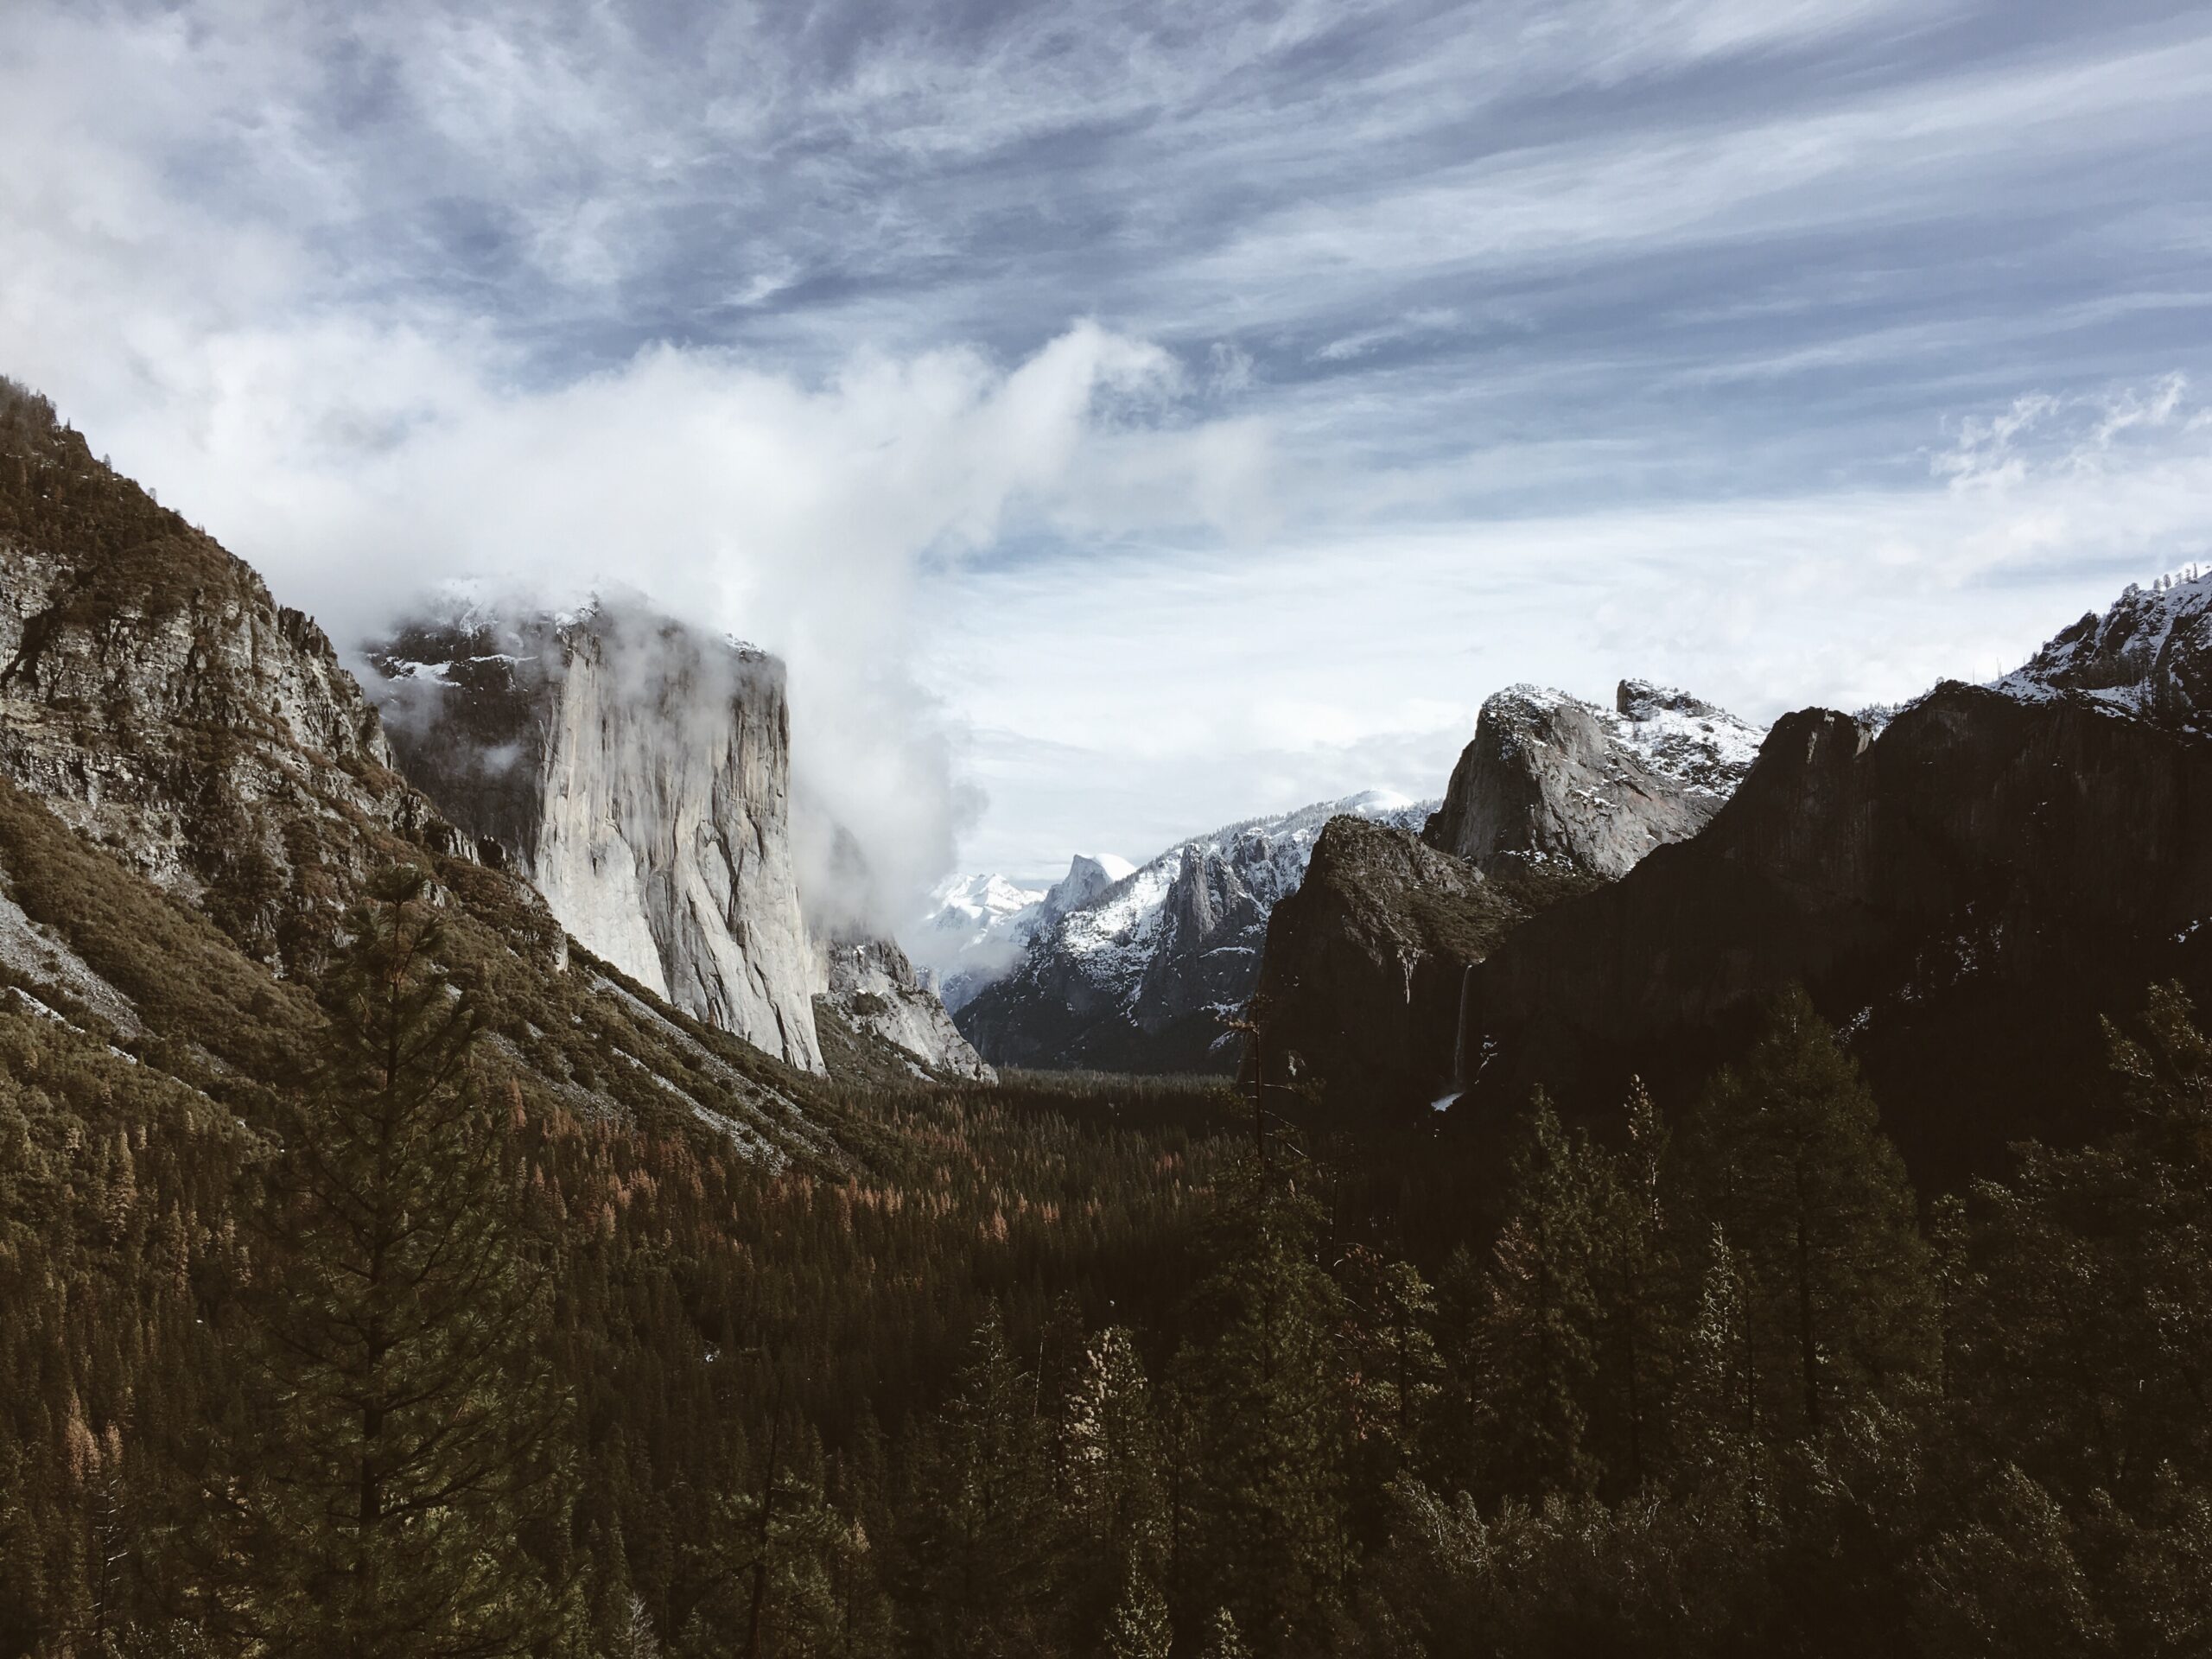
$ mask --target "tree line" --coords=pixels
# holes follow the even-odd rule
[[[2019,1147],[2009,1173],[1952,1194],[1916,1193],[1846,1049],[1801,996],[1777,1000],[1755,1046],[1676,1113],[1635,1090],[1610,1123],[1567,1124],[1539,1096],[1502,1141],[1497,1196],[1449,1249],[1412,1249],[1344,1205],[1354,1181],[1295,1134],[1249,1145],[1233,1099],[944,1090],[876,1098],[886,1161],[849,1177],[741,1161],[708,1137],[577,1120],[504,1080],[486,1053],[476,998],[449,975],[421,874],[397,871],[354,918],[321,988],[321,1017],[270,1122],[245,1123],[189,1088],[20,1007],[0,1021],[0,1654],[1207,1656],[1654,1654],[2185,1655],[2212,1649],[2212,1484],[2205,1394],[2212,1341],[2212,1054],[2178,991],[2161,988],[2111,1049],[2126,1105],[2093,1145]]]

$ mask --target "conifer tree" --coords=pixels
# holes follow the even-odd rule
[[[1538,1093],[1510,1162],[1507,1211],[1492,1254],[1477,1333],[1475,1391],[1480,1464],[1496,1489],[1522,1495],[1591,1491],[1601,1471],[1592,1424],[1599,1391],[1603,1314],[1592,1274],[1600,1236],[1594,1160],[1586,1139],[1569,1139],[1548,1099]]]
[[[1140,1560],[1132,1556],[1128,1562],[1122,1594],[1109,1621],[1103,1646],[1107,1659],[1168,1659],[1173,1643],[1167,1605],[1154,1579]]]
[[[1243,1641],[1235,1617],[1230,1610],[1224,1607],[1217,1611],[1209,1624],[1201,1659],[1250,1659],[1250,1650]]]
[[[1802,991],[1792,991],[1772,1004],[1764,1032],[1741,1064],[1719,1075],[1689,1123],[1683,1163],[1695,1209],[1707,1226],[1724,1227],[1740,1276],[1757,1374],[1760,1423],[1785,1437],[1816,1433],[1844,1407],[1866,1398],[1885,1398],[1932,1377],[1937,1352],[1931,1261],[1916,1227],[1915,1198],[1899,1158],[1879,1128],[1877,1108],[1855,1065]]]
[[[1951,1343],[1974,1430],[2039,1481],[2072,1499],[2100,1488],[2127,1502],[2147,1495],[2163,1465],[2200,1483],[2212,1478],[2212,1052],[2178,987],[2155,988],[2138,1038],[2108,1033],[2123,1111],[2106,1141],[2075,1150],[2025,1146],[2012,1180],[1979,1183],[1971,1196],[1967,1260],[1952,1269],[1965,1283]]]
[[[1757,1531],[1764,1516],[1765,1463],[1758,1374],[1743,1283],[1736,1255],[1723,1230],[1715,1228],[1707,1253],[1707,1265],[1688,1342],[1683,1381],[1676,1402],[1677,1489],[1691,1493],[1704,1492],[1733,1510],[1747,1530]]]
[[[1337,1602],[1345,1563],[1343,1529],[1346,1430],[1342,1408],[1342,1363],[1335,1339],[1344,1317],[1340,1293],[1318,1262],[1319,1214],[1311,1201],[1280,1173],[1247,1168],[1211,1235],[1216,1266],[1192,1301],[1193,1339],[1179,1357],[1179,1390],[1192,1415],[1198,1470],[1188,1492],[1196,1581],[1211,1604],[1230,1605],[1260,1653],[1275,1655],[1326,1622]]]
[[[912,1516],[907,1585],[918,1648],[931,1655],[1009,1656],[1034,1652],[1042,1643],[1040,1630],[1050,1618],[1059,1543],[1052,1501],[1044,1426],[1038,1417],[1036,1381],[1018,1369],[1008,1349],[1002,1320],[995,1306],[975,1336],[953,1398],[934,1427],[934,1444],[925,1459],[920,1488],[930,1495]]]
[[[1130,1332],[1116,1325],[1101,1332],[1081,1357],[1062,1410],[1059,1442],[1062,1502],[1073,1553],[1071,1594],[1077,1626],[1094,1629],[1097,1616],[1122,1590],[1131,1562],[1155,1583],[1166,1569],[1169,1542],[1162,1444],[1150,1388]]]
[[[365,1659],[516,1654],[546,1640],[560,1605],[521,1541],[562,1510],[566,1396],[550,1382],[537,1341],[548,1309],[545,1280],[524,1229],[505,1135],[511,1114],[488,1106],[474,1066],[477,1011],[438,962],[442,940],[419,870],[398,869],[378,879],[325,987],[326,1025],[309,1088],[288,1122],[260,1219],[271,1247],[238,1356],[251,1384],[253,1414],[214,1488],[220,1615],[264,1653]]]

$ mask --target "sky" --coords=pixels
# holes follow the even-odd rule
[[[1370,788],[1438,795],[1488,693],[1526,679],[1604,701],[1626,675],[1681,684],[1756,719],[1813,702],[1852,709],[1999,671],[2126,584],[2212,556],[2212,6],[2052,0],[1557,0],[806,4],[15,0],[0,6],[0,370],[46,392],[91,441],[353,644],[454,575],[528,583],[556,598],[617,582],[789,660],[798,784],[909,895],[954,868],[1049,876],[1077,849],[1143,858],[1184,834]]]

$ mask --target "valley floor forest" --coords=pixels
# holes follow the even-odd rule
[[[843,1089],[834,1102],[846,1173],[750,1161],[671,1114],[588,1122],[502,1076],[496,1033],[564,1011],[509,1006],[445,931],[426,871],[381,875],[308,997],[288,988],[233,1023],[222,974],[145,991],[200,1001],[208,1048],[141,1052],[55,985],[16,981],[0,1014],[0,1655],[1208,1656],[2203,1654],[2212,1638],[2212,1054],[2184,998],[2157,988],[2110,1048],[2123,1102],[2092,1145],[2018,1147],[2006,1173],[1950,1192],[1915,1191],[1849,1058],[1802,998],[1778,999],[1754,1048],[1690,1099],[1626,1098],[1611,1122],[1568,1125],[1539,1096],[1510,1124],[1365,1125],[1211,1084],[1019,1075],[998,1088]],[[81,923],[99,895],[66,887],[67,837],[18,796],[4,826],[18,902]],[[76,928],[124,973],[143,949]]]

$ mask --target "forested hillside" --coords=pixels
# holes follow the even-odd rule
[[[11,1653],[1357,1654],[2202,1652],[2211,1624],[2212,1457],[2204,1414],[2212,1054],[2170,993],[2113,1049],[2130,1105],[2092,1147],[2023,1150],[2011,1179],[1945,1195],[1914,1193],[1851,1064],[1801,1000],[1780,1003],[1752,1054],[1688,1103],[1630,1101],[1605,1135],[1569,1135],[1540,1100],[1510,1129],[1496,1203],[1446,1221],[1423,1190],[1460,1147],[1364,1146],[1248,1111],[1236,1098],[1160,1084],[1044,1083],[856,1098],[869,1148],[839,1173],[748,1162],[697,1125],[585,1121],[486,1067],[475,996],[451,997],[437,923],[416,876],[388,883],[314,1006],[255,1033],[287,1067],[264,1092],[221,1102],[111,1044],[92,1012],[12,994],[0,1020],[0,1642]],[[408,1292],[380,1302],[361,1216],[390,1220]]]

